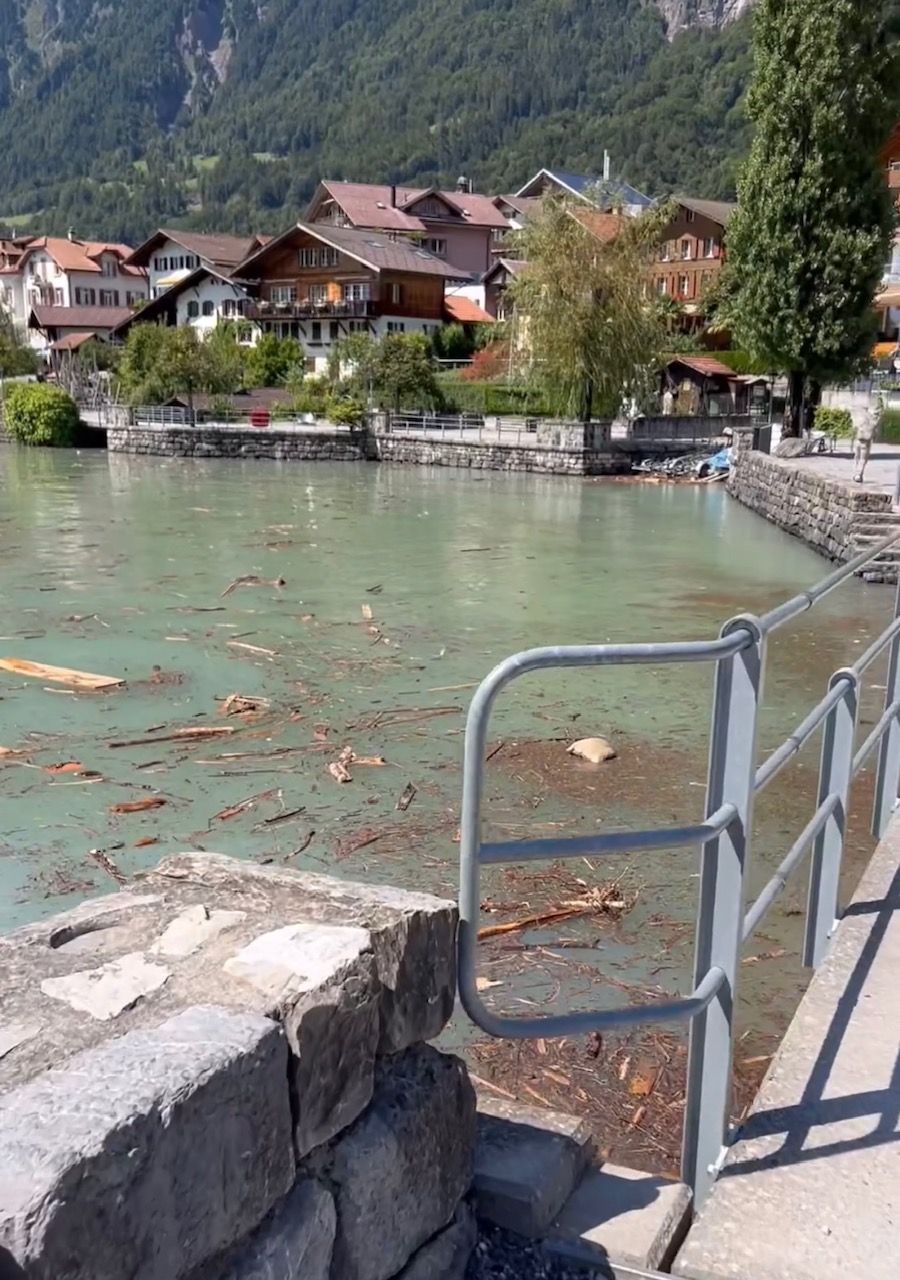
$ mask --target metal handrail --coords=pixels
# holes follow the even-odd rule
[[[855,663],[835,673],[824,696],[762,763],[756,763],[756,737],[767,637],[803,614],[900,539],[899,530],[825,577],[821,582],[760,617],[743,615],[728,622],[717,639],[628,645],[587,645],[537,648],[511,656],[492,670],[473,695],[466,726],[460,837],[459,992],[465,1011],[478,1026],[495,1037],[561,1036],[665,1021],[688,1022],[691,1027],[681,1173],[700,1205],[711,1187],[726,1150],[733,1056],[733,1017],[741,946],[760,925],[799,865],[812,853],[803,962],[815,968],[824,957],[838,915],[838,893],[850,785],[871,753],[880,746],[872,830],[881,838],[895,809],[900,781],[900,586],[892,621]],[[522,675],[544,669],[711,662],[717,664],[705,818],[696,824],[651,830],[517,841],[481,842],[481,815],[484,764],[491,711],[500,692]],[[622,1008],[522,1018],[497,1015],[484,1005],[476,978],[481,866],[686,847],[702,850],[693,989],[684,999]],[[743,910],[752,840],[752,800],[772,782],[821,728],[822,744],[817,806],[814,814],[749,909]],[[861,680],[873,662],[889,647],[890,657],[884,715],[854,754]]]

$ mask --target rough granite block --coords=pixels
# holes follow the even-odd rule
[[[474,1213],[468,1203],[464,1201],[460,1205],[451,1224],[420,1248],[396,1280],[464,1280],[469,1259],[477,1240],[477,1225]]]
[[[302,1179],[247,1242],[227,1257],[195,1274],[190,1280],[329,1280],[336,1221],[334,1201],[329,1191],[314,1179]]]
[[[496,1225],[533,1238],[542,1235],[550,1225],[579,1181],[590,1156],[591,1138],[589,1126],[578,1118],[553,1111],[481,1095],[478,1099],[478,1124],[473,1191],[475,1208],[479,1217]]]
[[[288,1052],[282,1029],[264,1017],[196,1006],[150,1030],[137,1030],[87,1052],[0,1098],[0,1272],[13,1261],[32,1280],[177,1280],[251,1231],[291,1185],[295,1174],[287,1077]]]
[[[472,1181],[475,1139],[475,1097],[463,1061],[426,1046],[419,1046],[378,1063],[373,1100],[364,1115],[322,1155],[321,1171],[335,1195],[338,1218],[333,1265],[334,1280],[386,1280],[400,1272],[418,1249],[449,1224]]]

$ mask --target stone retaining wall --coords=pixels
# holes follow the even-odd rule
[[[173,457],[248,458],[287,461],[363,461],[371,456],[372,441],[364,432],[352,433],[346,430],[323,431],[279,430],[276,426],[262,429],[222,426],[193,427],[138,425],[108,428],[107,447],[112,452]]]
[[[558,446],[518,446],[474,440],[458,442],[400,437],[388,433],[375,436],[376,457],[379,461],[398,464],[439,466],[485,470],[583,476],[627,473],[632,465],[628,458],[610,452]]]
[[[0,1275],[38,1280],[384,1280],[461,1280],[476,1235],[466,1197],[474,1176],[475,1097],[462,1062],[423,1043],[440,1033],[454,1007],[456,907],[428,896],[338,881],[206,854],[182,854],[165,860],[133,890],[124,890],[0,939]]]
[[[849,485],[821,478],[788,460],[778,459],[752,450],[740,449],[736,454],[728,482],[728,492],[739,501],[777,525],[796,536],[832,560],[846,562],[860,550],[857,539],[861,528],[867,527],[866,522],[890,516],[892,508],[890,495],[862,491]]]

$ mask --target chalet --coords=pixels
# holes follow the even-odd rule
[[[681,414],[699,414],[713,416],[748,413],[766,385],[766,379],[748,375],[739,375],[715,357],[690,354],[670,356],[661,374],[660,397],[668,390],[675,396],[675,412]]]
[[[632,216],[638,216],[651,206],[654,201],[625,182],[612,178],[609,154],[605,153],[602,177],[592,177],[556,169],[542,169],[516,193],[516,198],[539,198],[551,193],[585,202],[606,211],[618,208]]]
[[[483,281],[485,292],[485,309],[493,319],[502,322],[511,318],[506,296],[510,282],[525,270],[526,264],[523,260],[500,257],[485,275]]]
[[[299,340],[305,350],[309,372],[324,371],[332,346],[349,333],[366,333],[378,338],[390,332],[430,333],[444,323],[446,283],[460,280],[463,273],[415,244],[374,232],[335,225],[297,223],[240,264],[236,274],[246,281],[253,281],[254,300],[245,307],[245,314],[261,331]]]
[[[510,225],[493,198],[473,192],[467,179],[461,177],[455,191],[329,181],[321,182],[307,211],[306,222],[318,224],[368,230],[411,241],[455,269],[459,276],[475,281],[491,266],[494,250],[507,234]]]
[[[689,316],[702,316],[704,298],[714,283],[725,261],[725,237],[729,221],[736,207],[733,203],[702,200],[679,196],[673,199],[674,216],[663,232],[659,251],[652,278],[652,291],[659,296],[674,298]]]
[[[252,299],[248,283],[210,267],[200,265],[146,303],[141,309],[130,314],[116,327],[115,338],[123,338],[133,324],[150,322],[170,326],[191,326],[205,337],[221,321],[240,320],[246,313]]]
[[[216,235],[164,229],[158,231],[131,253],[128,262],[146,273],[149,279],[150,298],[155,298],[201,267],[209,268],[223,275],[231,274],[240,262],[255,252],[267,242],[268,236],[241,237],[226,235]]]

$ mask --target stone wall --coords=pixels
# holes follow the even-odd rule
[[[386,433],[375,436],[375,455],[379,461],[396,464],[423,465],[501,471],[583,476],[628,473],[631,465],[629,458],[607,451],[599,452],[583,448],[552,446],[522,446],[478,440],[446,441],[406,437]]]
[[[851,485],[823,478],[789,460],[776,458],[742,447],[736,450],[728,482],[728,492],[739,501],[781,528],[793,534],[833,561],[846,562],[863,550],[866,544],[887,535],[895,524],[890,496],[880,492],[866,492]],[[877,581],[896,581],[896,567],[889,558],[877,563],[867,575]]]
[[[0,940],[0,1275],[38,1280],[218,1280],[461,1280],[476,1229],[465,1198],[474,1177],[475,1097],[462,1062],[423,1043],[440,1033],[454,1006],[456,907],[434,898],[201,854],[168,857],[135,888],[98,899]]]
[[[136,425],[108,428],[107,447],[112,452],[179,457],[251,458],[285,461],[364,461],[371,455],[371,440],[365,433],[338,429],[307,431],[295,428],[281,429],[274,427],[259,429],[221,425],[193,428],[173,426]]]

